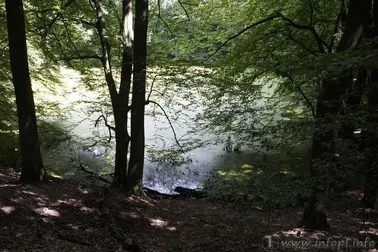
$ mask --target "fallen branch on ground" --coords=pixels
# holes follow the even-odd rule
[[[81,162],[78,167],[81,170],[89,174],[95,178],[101,181],[106,183],[111,184],[111,182],[94,172],[87,170]]]

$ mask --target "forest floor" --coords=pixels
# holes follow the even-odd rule
[[[355,192],[346,193],[330,206],[328,216],[331,229],[321,232],[294,228],[300,219],[302,207],[296,207],[277,210],[260,208],[249,204],[232,204],[191,198],[179,199],[145,199],[132,196],[127,196],[122,193],[79,181],[50,178],[48,182],[38,185],[24,185],[17,183],[19,174],[12,169],[0,168],[0,252],[27,251],[72,252],[89,251],[137,251],[156,252],[241,251],[378,251],[367,246],[377,247],[378,241],[378,211],[362,209],[358,200],[359,194]],[[347,249],[343,243],[348,242]]]

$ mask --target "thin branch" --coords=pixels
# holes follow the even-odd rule
[[[189,15],[185,7],[181,1],[179,0],[177,0],[184,11],[188,19],[189,22],[191,20]]]
[[[217,48],[215,52],[214,52],[205,59],[205,61],[206,61],[217,53],[230,41],[238,37],[244,33],[245,32],[259,25],[277,18],[280,17],[278,14],[276,14],[261,20],[248,26],[234,35],[230,37],[221,45]]]
[[[63,17],[63,15],[60,11],[52,20],[48,25],[44,35],[46,36],[48,32],[56,22],[59,19]],[[65,9],[69,7],[75,0],[70,0],[61,7],[64,9]]]
[[[335,42],[336,36],[337,32],[338,33],[340,22],[341,24],[344,20],[346,15],[345,5],[345,1],[343,0],[341,0],[341,4],[339,14],[335,22],[334,27],[333,35],[331,40],[330,45],[328,49],[328,52],[331,53]]]
[[[316,117],[316,113],[315,109],[313,105],[306,95],[300,87],[299,85],[295,85],[297,89],[305,100],[306,102],[306,103],[310,109],[314,118]],[[292,77],[287,73],[285,73],[286,77],[293,83],[295,83]]]
[[[324,46],[327,48],[328,48],[328,44],[320,38],[320,37],[316,31],[315,28],[309,25],[303,25],[295,23],[294,21],[286,17],[282,14],[280,12],[276,12],[279,17],[289,25],[297,29],[310,31],[313,35],[318,45],[319,51],[323,53],[325,53]]]
[[[172,37],[175,37],[173,32],[169,26],[166,22],[161,16],[161,2],[162,1],[158,0],[158,21],[161,20],[163,23],[167,28],[170,33],[171,33]],[[158,23],[157,21],[156,26],[157,26],[159,22]]]
[[[98,55],[76,55],[74,56],[73,56],[65,58],[60,58],[60,60],[66,61],[79,60],[96,59],[100,60],[101,61],[102,61],[102,57]]]
[[[80,56],[80,53],[77,48],[75,44],[72,39],[71,35],[67,26],[64,16],[62,14],[62,19],[65,31],[67,35],[68,39],[68,40],[71,44],[75,51],[78,56]]]
[[[287,35],[287,37],[295,43],[299,45],[301,47],[306,51],[315,56],[318,56],[318,54],[306,46],[301,42],[295,39],[290,33],[290,31]]]
[[[116,128],[113,126],[109,125],[107,120],[105,116],[104,115],[100,115],[98,119],[95,122],[95,126],[96,128],[98,124],[100,119],[103,118],[104,122],[105,122],[105,126],[107,127],[109,132],[109,136],[108,143],[110,143],[112,138],[112,134],[111,131],[112,129],[115,133],[116,132]]]
[[[91,22],[86,20],[72,19],[79,22],[83,24],[88,26],[96,28],[94,27],[96,27],[96,23]]]
[[[198,7],[199,5],[200,4],[186,2],[181,2],[181,4],[185,5],[194,6]]]
[[[81,170],[89,174],[95,178],[99,180],[108,184],[111,184],[111,182],[104,178],[100,175],[94,172],[87,170],[82,163],[81,161],[78,167]]]
[[[310,25],[313,26],[314,22],[313,23],[314,17],[314,7],[313,2],[312,0],[308,0],[310,7],[310,12],[311,10],[310,17]]]
[[[145,104],[148,105],[150,103],[157,105],[163,112],[168,121],[173,133],[176,144],[180,147],[181,150],[184,154],[184,151],[178,140],[176,132],[173,126],[169,117],[164,109],[160,104],[156,102],[151,100],[147,100]]]
[[[150,89],[150,91],[147,97],[147,100],[149,100],[152,92],[153,90],[154,83],[157,77],[157,76],[156,74],[152,82]]]

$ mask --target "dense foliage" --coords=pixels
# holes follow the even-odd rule
[[[27,36],[31,78],[36,96],[36,105],[43,150],[54,149],[63,142],[75,143],[75,149],[89,149],[96,145],[113,146],[112,134],[116,133],[115,141],[120,141],[118,129],[126,136],[123,152],[128,153],[129,135],[128,112],[133,118],[141,115],[133,112],[137,105],[155,107],[146,114],[167,119],[175,142],[174,146],[146,146],[149,158],[155,162],[166,162],[177,165],[190,163],[190,151],[208,145],[225,145],[226,152],[234,150],[241,153],[226,153],[226,159],[235,154],[243,161],[215,165],[216,170],[205,185],[211,199],[258,201],[273,207],[302,204],[306,202],[326,204],[337,193],[346,189],[365,188],[365,194],[376,198],[376,170],[375,166],[377,102],[377,37],[376,24],[378,14],[370,1],[364,5],[352,0],[231,1],[227,0],[151,1],[149,5],[147,44],[147,86],[138,86],[146,95],[136,92],[129,96],[122,94],[125,66],[136,62],[128,63],[125,59],[129,47],[124,37],[125,2],[113,0],[93,1],[72,0],[64,1],[51,1],[25,0]],[[0,41],[0,115],[1,153],[0,162],[11,166],[17,159],[17,126],[13,90],[11,84],[7,39]],[[87,142],[79,144],[83,139],[74,141],[65,124],[56,121],[68,119],[63,117],[76,104],[82,104],[90,118],[99,117],[90,124],[97,134]],[[81,97],[66,107],[54,98],[46,98],[47,91],[55,94],[67,91],[69,87],[61,73],[65,69],[74,69],[80,86],[73,88],[84,94],[96,93],[88,98]],[[183,109],[199,112],[189,118],[196,122],[195,127],[179,139],[174,129],[179,127],[172,118],[178,117]],[[199,139],[183,137],[198,132],[211,137]],[[1,35],[6,39],[5,16],[1,14]],[[361,18],[353,18],[354,11],[364,13],[366,6],[371,17],[355,14]],[[116,98],[127,101],[117,110]],[[128,87],[136,88],[139,82],[136,77]],[[98,3],[103,4],[103,16],[99,15]],[[83,157],[73,161],[74,165],[83,164]],[[109,168],[100,162],[98,172]],[[117,92],[112,94],[111,83],[113,79]],[[95,131],[100,124],[109,131]],[[116,153],[110,161],[120,162]],[[46,152],[48,157],[54,156],[54,152]],[[4,5],[0,5],[0,11],[4,14]],[[123,124],[117,118],[121,113]]]

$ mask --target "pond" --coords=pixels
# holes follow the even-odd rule
[[[204,98],[197,88],[184,88],[180,85],[170,85],[168,89],[162,81],[156,83],[151,89],[151,99],[159,103],[164,109],[172,125],[171,126],[166,116],[156,105],[150,104],[146,107],[145,125],[146,143],[146,153],[144,173],[144,185],[152,189],[167,193],[172,193],[175,187],[180,186],[190,188],[201,188],[215,168],[245,162],[248,157],[248,152],[236,153],[229,153],[224,150],[228,135],[221,136],[200,130],[195,117],[203,111]],[[88,148],[100,138],[108,139],[108,131],[103,122],[95,126],[95,121],[100,115],[109,113],[108,119],[111,123],[110,107],[99,105],[99,101],[110,105],[104,84],[96,92],[83,89],[80,85],[80,75],[71,70],[64,69],[62,82],[65,83],[66,94],[53,98],[63,107],[68,109],[68,115],[62,123],[68,128],[72,129],[75,141],[68,142],[49,150],[44,150],[45,166],[56,174],[64,174],[64,176],[77,176],[77,167],[79,162],[89,169],[99,173],[108,174],[113,172],[114,152],[114,139],[109,145],[97,144]],[[171,150],[180,151],[175,139],[174,133],[182,146],[197,146],[179,157],[165,160],[158,154],[167,153]],[[93,139],[85,143],[80,143],[85,139]]]

